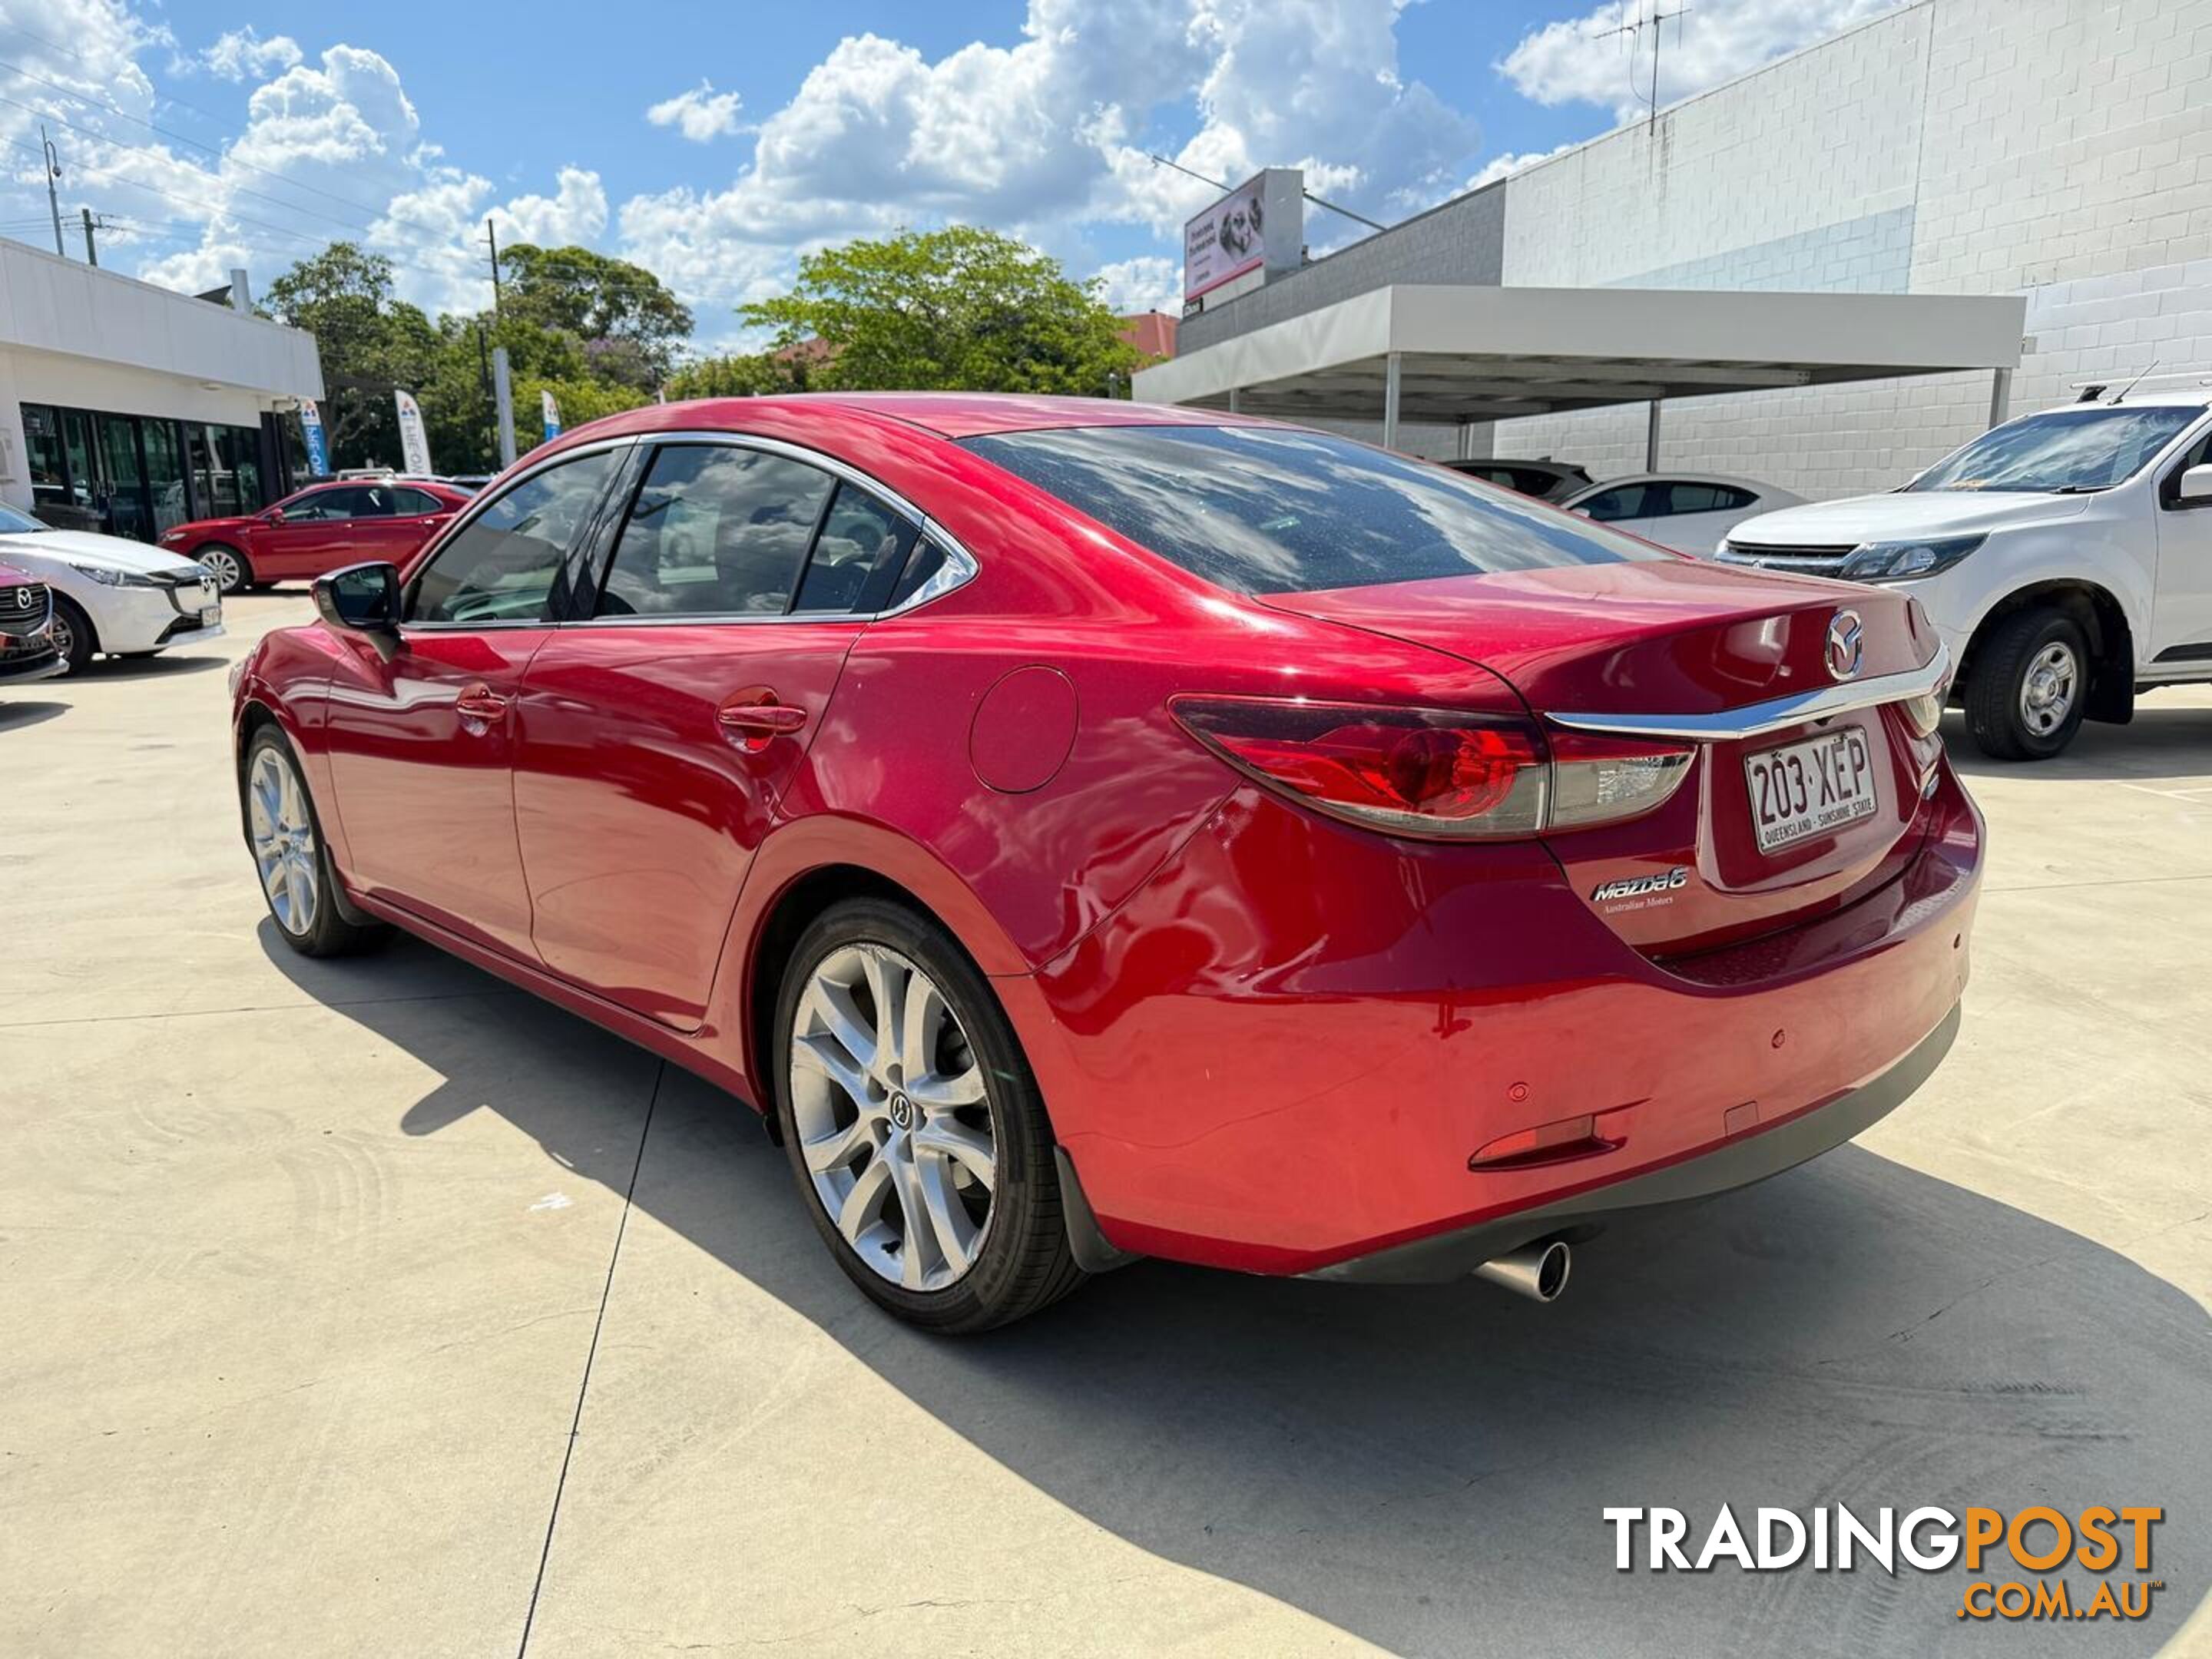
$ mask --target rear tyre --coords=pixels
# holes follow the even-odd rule
[[[1964,702],[1969,733],[1984,755],[2002,760],[2042,760],[2057,756],[2073,741],[2085,714],[2088,689],[2088,655],[2081,628],[2062,611],[2044,607],[2023,611],[2000,622],[1978,652]]]
[[[277,728],[264,724],[250,741],[240,784],[247,835],[272,921],[289,945],[301,955],[321,957],[356,953],[381,945],[390,931],[381,924],[354,924],[342,914],[337,881],[308,793],[290,746]]]
[[[216,576],[220,594],[226,597],[245,591],[254,584],[250,563],[243,553],[228,544],[214,544],[201,548],[192,556]]]
[[[905,906],[872,897],[836,903],[807,927],[791,954],[776,1001],[771,1063],[782,1138],[804,1206],[842,1270],[872,1302],[914,1325],[945,1334],[979,1332],[1026,1316],[1064,1296],[1085,1277],[1070,1255],[1050,1131],[1042,1097],[1009,1022],[982,975],[940,925]]]
[[[75,601],[58,592],[52,593],[52,635],[53,641],[70,674],[81,674],[88,668],[99,647],[96,631],[88,616]]]

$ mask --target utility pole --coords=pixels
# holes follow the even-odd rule
[[[486,240],[489,248],[489,258],[494,291],[495,320],[501,316],[501,287],[498,250],[494,221],[488,216]]]
[[[94,216],[90,209],[81,209],[86,255],[88,264],[96,268],[98,264],[94,235],[96,227]]]
[[[1655,0],[1655,9],[1648,20],[1642,15],[1642,0],[1636,0],[1638,10],[1633,21],[1626,21],[1613,29],[1597,32],[1593,40],[1623,35],[1631,37],[1631,88],[1635,91],[1632,59],[1636,43],[1647,26],[1653,33],[1649,121],[1654,131],[1659,97],[1659,68],[1664,21],[1680,18],[1692,9],[1685,4],[1670,12],[1657,9],[1658,0]]]
[[[61,173],[58,154],[42,122],[40,126],[57,255],[66,258],[58,206],[57,184]]]

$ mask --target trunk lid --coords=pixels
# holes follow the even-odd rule
[[[1934,629],[1915,603],[1895,591],[1684,561],[1549,568],[1265,598],[1276,608],[1425,645],[1498,672],[1553,734],[1565,729],[1558,716],[1724,716],[1758,703],[1919,669],[1939,648]],[[1899,874],[1917,845],[1923,780],[1932,775],[1940,742],[1917,737],[1895,704],[1804,720],[1756,735],[1666,739],[1693,751],[1686,778],[1662,808],[1627,822],[1547,832],[1546,842],[1588,905],[1625,939],[1652,956],[1680,955],[1736,942],[1832,911]],[[1838,815],[1777,845],[1756,828],[1786,787],[1816,816]],[[1842,611],[1858,617],[1861,658],[1856,672],[1840,681],[1828,668],[1830,627]],[[1856,805],[1870,787],[1872,811]]]

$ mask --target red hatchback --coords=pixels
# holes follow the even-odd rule
[[[253,586],[312,578],[364,560],[404,562],[473,498],[469,493],[441,483],[416,480],[369,479],[336,482],[299,490],[258,514],[189,521],[162,532],[159,543],[165,550],[194,559],[214,573],[225,596]]]
[[[260,641],[236,685],[235,735],[245,827],[277,927],[310,955],[356,948],[395,923],[696,1070],[768,1114],[812,1221],[853,1280],[885,1308],[939,1330],[1002,1323],[1139,1254],[1270,1273],[1387,1281],[1483,1273],[1548,1300],[1577,1241],[1619,1211],[1705,1194],[1770,1175],[1856,1135],[1927,1078],[1956,1032],[1983,830],[1936,736],[1948,668],[1929,621],[1899,592],[1695,562],[1431,466],[1321,433],[1206,412],[1078,400],[885,394],[720,401],[645,408],[570,434],[503,477],[411,564],[366,564],[316,584],[321,620]]]

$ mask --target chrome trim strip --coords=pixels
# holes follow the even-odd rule
[[[1934,657],[1920,668],[1858,682],[1847,682],[1710,714],[1548,713],[1544,719],[1571,730],[1622,736],[1720,741],[1753,738],[1810,721],[1935,692],[1949,677],[1948,651],[1940,644]]]

